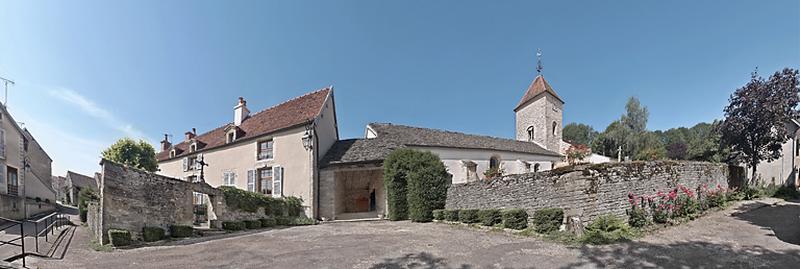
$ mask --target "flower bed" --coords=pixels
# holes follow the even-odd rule
[[[628,201],[631,207],[626,211],[629,225],[633,227],[643,227],[655,223],[659,224],[674,223],[687,219],[694,219],[704,211],[714,208],[719,208],[724,207],[732,196],[733,192],[718,185],[715,189],[711,189],[706,185],[699,186],[695,191],[683,185],[679,185],[668,193],[658,192],[653,196],[643,195],[636,195],[632,193],[628,193]]]

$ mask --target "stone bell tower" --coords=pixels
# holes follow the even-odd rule
[[[541,74],[542,69],[541,60],[541,50],[537,54],[539,61],[537,69],[537,75],[514,110],[516,117],[516,139],[520,141],[525,141],[537,143],[544,148],[559,153],[562,139],[562,130],[563,110],[564,102],[557,94]]]

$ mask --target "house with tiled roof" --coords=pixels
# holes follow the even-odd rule
[[[205,133],[198,134],[194,128],[187,132],[182,141],[170,141],[166,135],[157,154],[159,174],[190,181],[204,181],[213,186],[231,186],[276,197],[291,196],[302,198],[307,211],[307,216],[313,216],[316,209],[318,162],[338,139],[338,132],[333,91],[332,87],[326,87],[254,113],[250,112],[247,101],[240,97],[233,109],[233,120]],[[195,202],[199,204],[207,202],[207,197],[196,193]]]
[[[65,178],[66,197],[66,201],[70,204],[78,206],[78,201],[79,193],[84,189],[89,189],[94,191],[98,191],[98,185],[96,180],[92,177],[81,174],[71,171],[67,171]]]

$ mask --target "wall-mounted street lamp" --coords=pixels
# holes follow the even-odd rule
[[[313,136],[311,132],[311,125],[307,125],[309,126],[306,126],[306,130],[303,136],[302,137],[302,141],[303,145],[306,150],[309,150],[313,148],[313,144],[312,140]]]

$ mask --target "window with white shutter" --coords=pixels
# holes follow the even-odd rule
[[[274,166],[272,170],[273,170],[273,197],[282,197],[283,191],[282,192],[284,170],[282,167],[278,166]]]
[[[255,187],[256,183],[255,178],[255,171],[253,170],[248,170],[247,173],[247,191],[254,192],[255,192],[256,188]]]
[[[183,166],[182,164],[183,171],[188,171],[188,158],[183,158],[182,160],[183,162]]]

